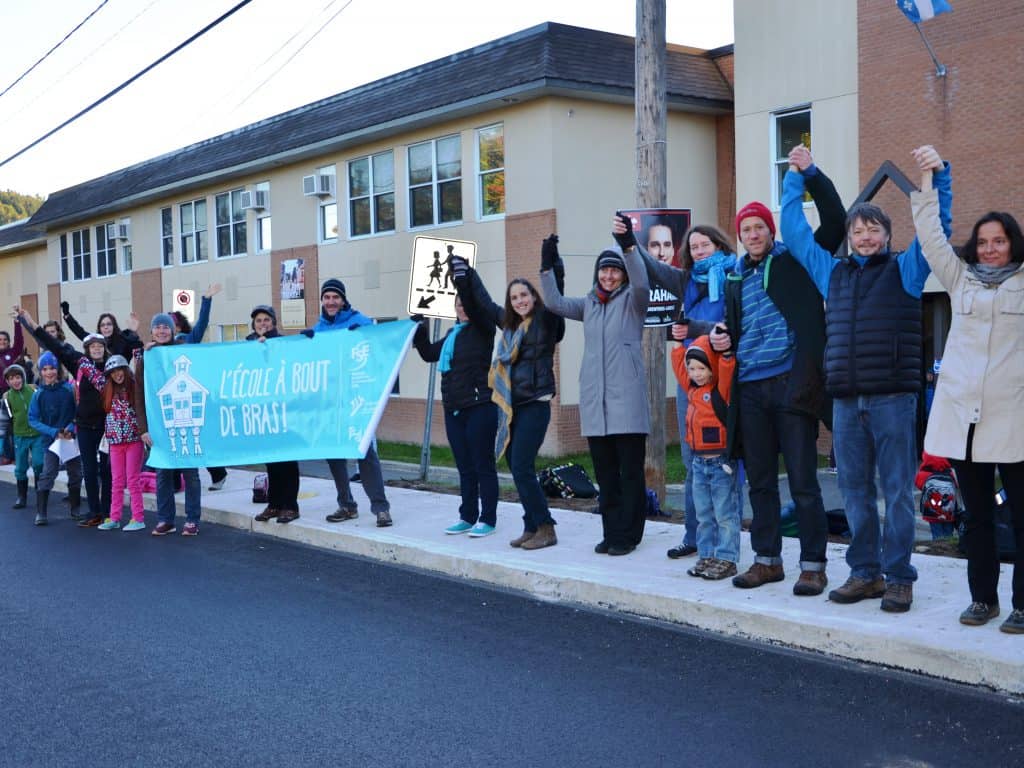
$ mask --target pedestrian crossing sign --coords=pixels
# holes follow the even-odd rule
[[[475,267],[477,246],[476,242],[423,237],[415,237],[414,250],[410,274],[410,284],[408,308],[409,314],[451,319],[455,318],[455,288],[451,260],[454,255],[464,259]]]

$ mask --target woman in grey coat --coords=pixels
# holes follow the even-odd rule
[[[545,302],[550,311],[565,318],[583,321],[585,342],[580,374],[580,418],[582,435],[587,438],[599,488],[604,538],[594,547],[598,554],[627,555],[640,543],[644,528],[646,508],[644,461],[646,438],[651,426],[646,393],[646,377],[642,354],[642,336],[649,295],[649,281],[627,218],[625,234],[616,235],[619,246],[602,252],[597,259],[593,289],[582,298],[564,298],[558,288],[552,269],[560,260],[555,247],[543,262],[541,279]]]

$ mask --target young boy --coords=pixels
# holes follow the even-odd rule
[[[8,389],[2,396],[4,404],[11,416],[11,428],[14,438],[15,460],[15,473],[17,489],[17,498],[13,506],[14,510],[25,508],[27,504],[28,477],[27,473],[30,457],[34,476],[37,485],[42,472],[46,442],[37,431],[30,426],[28,419],[29,406],[35,390],[33,386],[27,383],[24,368],[18,364],[12,364],[3,372]]]
[[[74,440],[75,430],[75,400],[70,386],[59,381],[57,358],[48,350],[39,357],[41,384],[34,393],[29,405],[28,414],[29,425],[39,433],[45,446],[49,446],[55,439]],[[61,463],[60,457],[52,451],[45,449],[42,473],[37,483],[37,510],[34,525],[47,526],[47,509],[49,493],[52,488]],[[81,460],[78,455],[64,462],[68,477],[68,487],[78,487],[81,483]]]
[[[686,572],[692,576],[713,580],[724,579],[736,575],[739,555],[741,512],[736,503],[736,467],[728,458],[726,448],[726,413],[729,402],[735,362],[731,353],[719,353],[712,350],[709,337],[705,335],[696,339],[688,349],[679,344],[672,352],[672,366],[679,382],[686,389],[689,403],[684,438],[692,449],[693,496],[698,522],[697,534],[698,562]]]

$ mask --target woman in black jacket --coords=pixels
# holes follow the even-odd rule
[[[457,324],[441,339],[431,342],[422,316],[413,317],[421,322],[412,341],[424,362],[439,362],[446,433],[459,472],[461,500],[459,520],[444,530],[451,535],[467,533],[472,539],[487,536],[495,532],[498,489],[496,462],[493,449],[498,422],[497,408],[491,399],[492,391],[488,384],[496,325],[494,315],[477,305],[465,287],[468,263],[455,257],[452,265],[458,291],[455,301]]]
[[[138,319],[133,311],[130,316],[130,329],[120,329],[115,316],[108,312],[104,312],[99,316],[95,333],[103,336],[109,355],[118,354],[131,362],[135,350],[142,348],[143,344],[137,333],[138,325]],[[84,341],[89,334],[78,322],[70,312],[70,304],[66,301],[62,301],[60,305],[66,325],[79,339]]]
[[[268,483],[268,506],[255,517],[256,521],[267,522],[275,518],[278,523],[284,524],[292,522],[300,517],[297,500],[300,480],[298,461],[281,461],[266,464]],[[268,305],[258,305],[251,311],[251,317],[253,332],[246,337],[246,341],[257,341],[263,344],[267,339],[280,337],[275,310]]]

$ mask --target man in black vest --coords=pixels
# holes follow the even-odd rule
[[[799,145],[789,154],[790,168],[783,182],[781,230],[793,256],[805,268],[826,301],[825,389],[833,398],[833,433],[838,479],[852,536],[846,559],[851,571],[846,583],[830,592],[829,599],[837,603],[854,603],[866,598],[882,598],[881,610],[904,613],[911,607],[916,570],[910,563],[915,527],[913,484],[917,463],[916,433],[917,401],[922,382],[922,315],[920,297],[930,270],[916,238],[906,252],[890,252],[891,220],[880,208],[867,202],[853,205],[845,220],[851,255],[839,261],[815,243],[802,208],[806,177],[823,175],[814,164],[808,149]],[[922,170],[933,169],[947,235],[951,197],[949,172],[934,148],[927,145],[913,152]],[[876,466],[886,503],[884,530],[880,530],[875,480]]]

